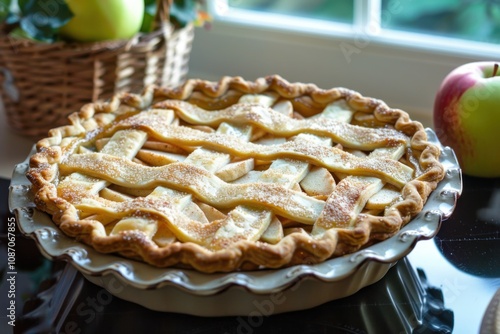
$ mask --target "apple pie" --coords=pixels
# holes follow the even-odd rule
[[[420,212],[429,195],[444,177],[444,169],[439,160],[440,150],[428,141],[423,125],[409,118],[406,112],[388,107],[384,102],[344,88],[320,89],[315,84],[291,83],[276,75],[249,81],[236,77],[225,77],[216,83],[193,78],[177,88],[149,86],[141,94],[121,93],[106,102],[91,103],[69,116],[69,125],[52,129],[47,137],[37,142],[37,151],[32,155],[27,176],[31,182],[37,208],[51,215],[53,221],[65,234],[104,253],[114,253],[159,267],[183,267],[209,273],[284,267],[299,264],[313,264],[354,252],[392,236]]]

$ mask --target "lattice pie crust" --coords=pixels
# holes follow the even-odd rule
[[[178,266],[194,268],[203,272],[213,272],[285,267],[296,264],[316,263],[355,251],[391,236],[420,212],[428,196],[445,174],[439,159],[439,149],[428,142],[422,123],[411,120],[406,112],[390,108],[383,102],[343,88],[323,90],[312,84],[290,83],[278,76],[270,76],[250,82],[238,77],[224,77],[218,83],[191,79],[179,88],[147,87],[141,95],[119,94],[108,102],[89,104],[69,117],[70,125],[50,130],[49,137],[39,141],[27,175],[31,182],[37,207],[48,213],[63,232],[92,246],[101,253],[116,253],[160,267]]]

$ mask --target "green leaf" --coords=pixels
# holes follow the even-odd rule
[[[59,28],[65,25],[73,16],[73,14],[67,5],[64,0],[19,0],[19,5],[22,15],[20,22],[21,28],[30,36],[38,40],[50,42],[57,39]]]
[[[10,8],[12,0],[0,0],[0,23],[4,22],[5,20],[8,16],[10,12]]]
[[[157,6],[157,0],[145,0],[145,9],[143,21],[140,31],[143,32],[151,32],[156,14]]]
[[[18,0],[18,6],[21,11],[21,12],[25,12],[29,7],[33,6],[33,3],[37,1],[35,0]]]
[[[12,37],[22,39],[26,39],[35,40],[31,37],[33,36],[28,35],[24,30],[19,27],[17,27],[11,31],[9,35]]]
[[[197,0],[174,0],[170,8],[170,15],[171,21],[180,26],[180,27],[184,27],[189,23],[194,21],[197,17]]]

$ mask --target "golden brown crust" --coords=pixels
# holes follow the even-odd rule
[[[182,86],[173,89],[162,87],[147,87],[140,96],[127,93],[116,95],[110,102],[89,104],[69,117],[70,125],[51,130],[48,137],[37,142],[37,152],[31,158],[27,177],[31,181],[37,207],[51,215],[54,221],[64,233],[77,238],[104,253],[119,253],[127,257],[138,258],[155,266],[188,266],[204,272],[229,271],[260,268],[277,268],[302,263],[314,263],[355,251],[365,246],[391,236],[420,212],[429,195],[444,176],[444,169],[439,160],[439,149],[427,141],[427,136],[421,123],[411,120],[405,111],[390,108],[382,101],[362,96],[358,93],[344,88],[320,89],[312,84],[290,83],[276,75],[250,82],[238,77],[224,77],[218,83],[195,79],[189,80]],[[401,198],[376,215],[369,212],[360,213],[349,226],[332,228],[323,231],[319,228],[313,229],[313,234],[304,231],[287,234],[274,245],[263,241],[241,240],[219,249],[211,249],[193,242],[177,240],[161,246],[140,230],[125,230],[115,234],[108,234],[102,222],[91,217],[81,217],[81,210],[87,206],[71,196],[79,196],[80,192],[60,189],[61,176],[67,177],[70,173],[61,167],[77,170],[68,158],[81,143],[93,143],[122,120],[126,120],[151,107],[165,109],[170,105],[162,101],[174,99],[191,103],[205,110],[220,110],[236,103],[243,95],[269,93],[276,95],[278,101],[289,101],[296,113],[305,118],[318,114],[330,103],[343,100],[358,118],[353,123],[373,124],[402,133],[410,138],[406,153],[399,164],[415,167],[415,175],[401,188]],[[159,199],[142,199],[136,198],[135,202],[151,207],[160,205]],[[148,211],[156,220],[169,214],[174,209],[158,212],[154,208]],[[164,135],[137,124],[131,127],[147,132],[149,137]],[[218,228],[220,223],[216,220],[204,229]],[[384,185],[370,180],[365,188]],[[89,198],[97,203],[105,203],[102,199]],[[395,141],[387,143],[389,147],[398,145]],[[166,207],[171,204],[160,202]]]

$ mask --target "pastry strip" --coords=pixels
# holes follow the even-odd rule
[[[379,158],[360,158],[334,147],[319,145],[309,140],[305,140],[305,135],[299,140],[293,140],[280,145],[263,146],[243,141],[237,137],[214,133],[207,133],[180,126],[170,126],[162,121],[163,113],[156,110],[147,113],[152,117],[145,117],[139,122],[134,122],[134,126],[148,132],[151,136],[158,137],[168,142],[193,146],[201,146],[223,152],[243,158],[253,158],[270,161],[281,158],[302,159],[326,168],[331,171],[346,173],[357,175],[378,177],[400,188],[413,177],[413,169],[395,160]],[[150,126],[153,122],[154,127]]]
[[[332,228],[345,228],[353,226],[359,214],[364,207],[369,198],[382,189],[385,183],[380,179],[372,177],[348,176],[340,181],[327,200],[323,211],[318,219],[315,223],[312,232],[313,235],[319,235]],[[370,155],[382,156],[388,158],[399,160],[404,153],[404,146],[394,148],[375,150]]]
[[[166,240],[175,240],[168,235],[167,230],[184,241],[194,241],[198,243],[207,245],[210,238],[210,233],[203,233],[202,236],[196,236],[192,231],[206,230],[207,226],[201,227],[196,225],[203,225],[204,221],[200,219],[185,219],[182,221],[189,221],[190,229],[186,229],[182,226],[178,226],[170,219],[169,229],[164,229],[164,224],[159,224],[155,219],[147,219],[136,217],[139,225],[154,225],[159,227],[147,229],[139,228],[151,238],[153,238],[155,233],[160,229],[160,233],[164,244]],[[186,157],[184,162],[205,169],[213,174],[222,167],[226,165],[230,162],[230,156],[227,154],[209,150],[202,148],[198,148]],[[173,208],[181,211],[185,209],[187,205],[192,203],[192,198],[191,194],[159,186],[145,198],[152,199],[160,197],[173,205]],[[252,130],[250,126],[235,127],[226,123],[221,123],[217,131],[219,133],[238,137],[244,140],[249,140]],[[129,230],[133,229],[133,223],[134,218],[125,218],[118,222],[112,232],[112,234],[118,233],[125,230]],[[239,102],[244,102],[249,99],[253,102],[258,102],[271,105],[274,101],[273,98],[263,95],[257,96],[243,96]],[[176,199],[182,198],[181,203]],[[191,205],[194,208],[201,210],[195,206]],[[169,237],[165,238],[166,234]]]
[[[98,179],[79,173],[72,173],[60,181],[57,187],[58,195],[66,199],[71,202],[79,201],[82,197],[93,196],[97,196],[100,191],[109,185],[109,182],[98,178]],[[123,130],[115,133],[103,149],[101,154],[112,156],[119,156],[125,160],[131,160],[139,150],[147,138],[147,133],[137,130]],[[107,167],[103,166],[101,168],[105,169]]]
[[[285,116],[269,107],[253,104],[245,105],[237,104],[222,110],[208,111],[184,101],[176,100],[168,100],[156,104],[155,108],[174,109],[182,119],[190,123],[215,126],[225,121],[229,121],[233,124],[251,124],[272,134],[283,137],[289,137],[302,133],[309,133],[317,135],[330,137],[334,142],[339,143],[346,147],[372,150],[378,147],[407,143],[409,139],[400,132],[392,129],[382,128],[365,128],[325,117],[318,122],[318,114],[311,119],[291,119]],[[136,121],[132,118],[126,122],[134,123]],[[337,106],[338,111],[343,108]],[[145,115],[137,115],[142,118]],[[335,107],[335,102],[331,105]]]
[[[239,206],[231,211],[224,223],[217,231],[211,244],[211,248],[216,250],[221,249],[242,240],[256,241],[260,238],[269,226],[273,218],[273,212],[264,210],[250,214],[245,213],[252,208]],[[306,162],[287,159],[278,159],[273,162],[269,168],[260,175],[256,182],[271,183],[278,184],[288,189],[301,181],[308,174],[310,165]],[[335,119],[339,121],[348,121],[353,114],[331,106],[327,106],[320,116],[326,119]],[[305,140],[308,136],[310,141],[320,145],[328,146],[332,144],[331,138],[325,138],[304,134],[299,134],[294,140]],[[290,102],[289,107],[289,115],[293,114],[293,107]],[[277,194],[275,201],[279,201],[280,196]],[[330,105],[335,105],[335,102]],[[240,219],[244,217],[247,219]]]

